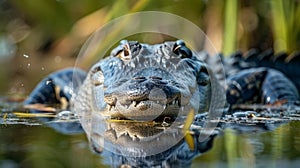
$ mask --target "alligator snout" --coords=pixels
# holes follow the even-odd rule
[[[163,105],[172,104],[176,104],[180,107],[180,92],[178,88],[174,84],[175,82],[171,80],[166,80],[161,77],[157,76],[137,76],[132,78],[117,88],[107,90],[104,95],[104,99],[107,104],[111,106],[115,106],[118,101],[122,105],[126,106],[133,104],[134,107],[137,107],[141,102],[150,101]],[[117,92],[114,90],[118,90]]]
[[[161,77],[153,76],[145,77],[141,76],[143,77],[136,77],[132,78],[128,87],[128,98],[129,100],[138,101],[149,99],[151,98],[159,100],[170,98],[175,94],[178,93],[174,90],[171,90],[170,86],[168,86],[169,81],[165,80],[164,81]],[[156,93],[152,93],[152,97],[150,93],[156,90],[161,90],[165,93],[156,95]]]
[[[174,109],[178,109],[181,105],[181,94],[180,90],[176,86],[176,82],[170,79],[165,79],[161,76],[155,75],[136,75],[127,81],[123,83],[119,86],[114,88],[108,88],[104,94],[104,99],[107,104],[107,109],[113,113],[117,111],[127,118],[142,119],[152,119],[160,116],[169,115],[164,113],[166,111],[170,111],[171,107],[173,109],[172,113],[175,113]]]
[[[193,54],[185,45],[183,41],[167,42],[160,45],[146,45],[137,43],[129,42],[122,43],[120,47],[113,51],[111,57],[107,58],[106,61],[102,61],[99,66],[100,75],[95,76],[97,86],[103,85],[104,91],[104,105],[102,101],[95,99],[97,103],[101,104],[101,110],[102,114],[113,117],[146,120],[151,120],[166,117],[174,117],[187,114],[191,106],[197,106],[199,99],[197,85],[198,69],[202,65],[200,61],[193,62]]]

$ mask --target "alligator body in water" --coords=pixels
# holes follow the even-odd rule
[[[183,164],[190,163],[192,158],[209,149],[212,137],[202,143],[199,140],[200,135],[195,127],[191,128],[193,132],[193,145],[181,142],[185,134],[178,130],[185,126],[185,122],[190,119],[189,114],[194,111],[200,114],[208,111],[210,107],[226,97],[227,106],[244,103],[257,103],[272,104],[278,102],[283,102],[287,104],[297,104],[299,100],[298,90],[299,84],[292,81],[283,73],[272,68],[253,65],[254,61],[244,61],[242,57],[237,54],[229,59],[222,62],[221,66],[225,65],[227,85],[221,86],[213,75],[216,70],[204,63],[205,58],[200,57],[189,49],[182,40],[173,42],[166,42],[162,44],[150,45],[129,41],[122,41],[120,45],[112,51],[111,55],[95,64],[88,73],[75,69],[68,69],[57,72],[44,79],[30,95],[24,104],[34,104],[39,103],[46,104],[65,103],[71,101],[71,107],[80,117],[80,122],[92,143],[96,151],[100,151],[104,141],[108,149],[118,157],[132,155],[136,157],[143,157],[141,163],[136,165],[150,166],[149,155],[160,154],[159,156],[153,156],[159,161],[174,162],[179,160]],[[194,152],[189,153],[188,146],[192,146]],[[201,119],[201,115],[197,120],[196,127]],[[127,162],[136,162],[131,160],[127,156]],[[223,111],[219,111],[217,115],[221,116]],[[98,139],[103,136],[105,141]],[[198,124],[199,127],[204,125]]]

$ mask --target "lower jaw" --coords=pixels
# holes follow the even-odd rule
[[[182,140],[183,136],[182,132],[180,128],[176,126],[162,129],[161,127],[155,125],[150,127],[148,126],[143,127],[139,124],[135,126],[128,126],[128,123],[109,123],[109,127],[110,129],[103,133],[98,133],[99,137],[103,137],[100,142],[98,137],[90,137],[94,143],[99,143],[104,144],[106,149],[115,153],[119,153],[123,155],[127,155],[139,157],[151,155],[163,152],[175,146]],[[119,130],[125,130],[129,133],[118,133]],[[132,132],[128,130],[128,127],[132,129]],[[154,134],[148,135],[146,134],[154,132]],[[96,135],[97,133],[92,134]],[[156,131],[153,129],[157,129]]]
[[[120,105],[119,105],[110,110],[109,111],[107,107],[106,110],[101,112],[102,115],[112,119],[121,119],[143,121],[163,121],[167,117],[172,120],[174,120],[179,116],[184,116],[188,114],[188,113],[191,109],[191,107],[187,106],[183,106],[179,107],[178,105],[169,105],[165,107],[161,105],[152,108],[148,108],[144,110],[141,110],[141,109],[137,107],[128,109],[127,107]]]

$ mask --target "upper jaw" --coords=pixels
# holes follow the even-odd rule
[[[177,97],[172,99],[165,101],[167,100],[151,100],[147,99],[138,101],[133,100],[129,101],[124,102],[126,103],[122,103],[122,102],[117,100],[112,104],[107,103],[108,109],[109,110],[116,107],[117,105],[118,107],[121,106],[124,110],[124,108],[128,109],[132,109],[135,108],[141,110],[146,110],[152,107],[149,105],[153,105],[160,106],[164,109],[165,109],[169,106],[176,106],[180,107],[181,106],[181,102],[179,97]]]
[[[143,99],[131,99],[126,96],[123,97],[119,95],[115,95],[105,96],[105,100],[107,105],[103,112],[103,114],[109,117],[113,118],[137,120],[150,121],[158,119],[162,119],[165,117],[176,117],[180,113],[185,113],[185,107],[189,107],[191,95],[186,93],[184,94],[180,89],[177,93],[168,98],[164,97],[149,95]]]
[[[111,81],[112,85],[108,86],[104,94],[104,100],[107,105],[105,111],[109,114],[121,114],[118,116],[125,116],[125,118],[129,118],[133,119],[146,117],[149,116],[153,116],[163,114],[165,114],[164,111],[168,111],[170,108],[174,108],[178,109],[190,103],[191,93],[192,91],[190,86],[183,86],[182,82],[178,81],[172,74],[164,69],[153,67],[148,68],[144,68],[137,72],[132,76],[126,77],[126,80],[123,78],[116,81]],[[174,112],[172,115],[176,115]]]
[[[180,97],[179,95],[175,97],[174,98],[165,100],[157,99],[151,99],[153,100],[147,99],[137,101],[133,100],[121,101],[117,99],[115,100],[113,104],[111,104],[107,103],[106,111],[107,110],[112,114],[117,114],[117,113],[124,117],[128,119],[141,120],[153,120],[159,116],[161,116],[163,113],[171,108],[175,109],[179,109],[181,105]]]

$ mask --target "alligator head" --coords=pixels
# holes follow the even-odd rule
[[[166,42],[162,44],[152,45],[143,44],[135,42],[122,41],[120,45],[112,51],[110,56],[97,63],[92,67],[82,85],[79,89],[72,101],[74,110],[81,117],[80,122],[92,144],[100,144],[100,146],[108,150],[122,155],[145,156],[156,154],[171,148],[180,142],[185,135],[182,129],[182,125],[185,120],[185,116],[193,109],[195,112],[204,110],[208,107],[210,99],[211,83],[211,79],[205,64],[187,47],[183,41],[179,40],[175,42]],[[160,124],[149,126],[147,122],[152,122]],[[107,120],[116,119],[117,123],[107,121]],[[139,124],[129,124],[128,121],[135,122]]]
[[[100,61],[92,67],[84,84],[83,87],[92,89],[91,93],[83,96],[79,93],[78,100],[86,97],[92,95],[92,110],[99,111],[106,116],[148,121],[168,116],[169,117],[177,116],[179,113],[185,114],[193,108],[195,111],[204,110],[208,103],[207,95],[210,90],[210,78],[205,64],[199,60],[196,56],[185,44],[182,40],[153,45],[142,44],[138,42],[127,41],[123,40],[118,47],[113,50],[110,56]]]

